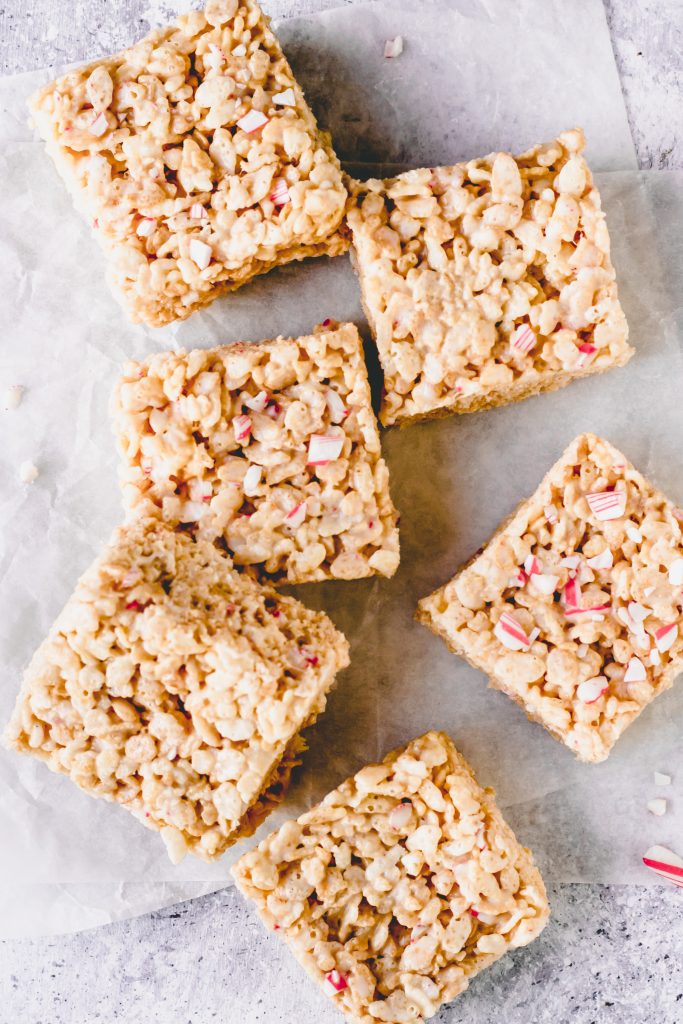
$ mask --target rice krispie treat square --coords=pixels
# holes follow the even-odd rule
[[[71,72],[37,92],[30,102],[33,119],[80,212],[90,221],[107,256],[109,282],[132,320],[155,326],[186,318],[191,312],[270,268],[309,256],[343,253],[348,245],[340,229],[347,194],[328,135],[321,133],[265,16],[253,0],[209,0],[204,11],[184,14],[172,25],[154,31],[130,49]]]
[[[682,512],[651,484],[613,446],[589,433],[575,439],[536,490],[499,529],[481,552],[447,584],[419,603],[418,619],[443,638],[451,649],[490,676],[490,686],[503,691],[585,762],[603,761],[622,732],[658,694],[669,688],[683,665],[683,539],[681,531]]]
[[[467,988],[470,978],[499,959],[509,949],[528,944],[542,931],[550,914],[545,889],[529,851],[521,847],[497,808],[492,790],[482,789],[447,735],[432,731],[357,773],[296,821],[289,821],[239,860],[232,870],[239,889],[253,901],[266,924],[279,930],[299,962],[324,988],[349,1021],[359,1024],[418,1024]]]
[[[574,379],[625,364],[632,354],[610,257],[610,242],[599,195],[582,152],[585,140],[581,131],[574,129],[515,158],[503,152],[453,166],[412,170],[386,181],[374,180],[354,184],[348,219],[365,310],[378,347],[386,380],[380,419],[386,424],[465,412],[516,401],[536,393],[561,387]]]
[[[10,748],[40,758],[54,771],[66,774],[87,793],[121,804],[149,828],[159,830],[175,863],[189,850],[205,860],[213,860],[240,838],[251,834],[283,796],[292,769],[305,745],[298,733],[322,712],[336,673],[348,664],[348,643],[328,619],[232,570],[227,559],[211,545],[174,532],[155,521],[143,521],[115,532],[112,542],[83,577],[27,669],[5,741]]]
[[[329,322],[307,337],[152,355],[145,363],[128,364],[113,397],[113,420],[124,463],[120,474],[125,503],[132,514],[161,514],[165,520],[227,546],[238,566],[257,566],[276,581],[297,583],[330,578],[353,579],[379,573],[390,577],[399,565],[398,518],[390,497],[387,471],[372,408],[361,340],[354,325]]]

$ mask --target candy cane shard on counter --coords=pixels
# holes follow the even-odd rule
[[[683,887],[683,858],[662,845],[655,845],[647,850],[642,859],[645,866],[676,886]]]
[[[674,505],[607,442],[586,433],[575,440],[548,473],[537,490],[496,533],[487,546],[448,583],[419,603],[417,618],[443,638],[451,649],[488,675],[492,686],[503,691],[585,762],[603,761],[622,732],[653,699],[670,687],[683,666],[683,536]],[[547,507],[556,509],[557,525],[548,529]]]
[[[575,379],[624,365],[633,355],[610,256],[610,244],[599,194],[583,152],[586,141],[578,128],[516,156],[500,151],[455,165],[412,169],[392,178],[353,182],[347,216],[364,308],[376,343],[385,381],[379,419],[387,425],[498,406],[570,384]],[[514,259],[514,286],[535,296],[531,305],[500,301],[509,287],[508,266]]]
[[[390,497],[388,471],[382,456],[360,336],[354,325],[329,322],[307,336],[248,344],[241,343],[191,352],[165,352],[126,367],[113,398],[112,410],[122,463],[120,474],[125,504],[131,515],[161,515],[164,521],[221,545],[239,566],[250,566],[273,581],[295,583],[326,579],[355,579],[377,574],[391,576],[400,562],[397,514]]]
[[[181,320],[227,291],[235,290],[256,275],[298,259],[345,252],[349,243],[343,220],[348,193],[329,136],[319,128],[265,15],[254,0],[208,0],[204,10],[182,14],[173,24],[153,31],[129,50],[73,70],[40,90],[31,100],[32,118],[78,209],[92,225],[107,261],[107,279],[132,321],[158,326]],[[103,161],[108,173],[92,174]]]
[[[11,749],[39,758],[53,771],[68,775],[85,793],[119,803],[149,828],[160,832],[174,863],[190,852],[208,861],[217,858],[240,837],[250,835],[280,800],[306,745],[299,733],[324,710],[327,694],[338,672],[348,664],[348,643],[327,618],[235,571],[226,557],[210,543],[170,529],[156,519],[142,519],[118,530],[103,553],[85,574],[28,669],[4,740]],[[71,697],[95,671],[98,683],[88,691],[88,715],[98,721],[96,737]],[[92,651],[97,651],[97,668],[93,665]]]
[[[288,822],[240,859],[232,870],[239,890],[254,904],[267,929],[274,929],[308,973],[352,1024],[375,1021],[420,1023],[465,990],[471,978],[513,948],[531,943],[546,926],[549,910],[543,882],[529,851],[523,848],[501,816],[492,791],[480,788],[470,768],[445,733],[431,732],[390,753],[381,763],[364,767],[297,820]],[[359,940],[359,925],[348,927],[352,917],[356,922],[361,895],[362,933],[373,941]],[[458,898],[444,899],[444,878]],[[386,964],[400,964],[400,969],[386,970]]]

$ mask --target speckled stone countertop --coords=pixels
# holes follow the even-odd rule
[[[70,936],[0,943],[0,1024],[89,1024],[119,1021],[150,1024],[238,1024],[334,1024],[341,1019],[273,935],[267,934],[233,889],[128,921]],[[683,1022],[683,889],[565,885],[549,887],[554,916],[540,939],[529,948],[516,951],[479,977],[464,995],[434,1018],[442,1024],[677,1024]],[[604,0],[633,135],[641,168],[683,168],[683,104],[681,100],[682,0]],[[188,4],[147,0],[8,0],[0,8],[0,71],[7,73],[97,56],[129,44],[147,30],[149,20]],[[337,6],[345,0],[264,0],[264,7],[272,17],[294,16]]]

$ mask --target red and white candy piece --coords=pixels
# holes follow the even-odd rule
[[[564,558],[560,561],[560,565],[567,568],[571,571],[575,571],[578,567],[581,561],[580,555],[576,554],[577,555],[568,556]]]
[[[189,246],[189,254],[191,259],[201,271],[205,270],[209,265],[213,254],[210,246],[201,240],[196,238],[191,238]]]
[[[640,544],[643,538],[641,532],[638,528],[631,524],[626,526],[626,533],[629,539],[635,543]]]
[[[541,573],[541,567],[537,558],[533,555],[529,553],[524,562],[524,570],[529,576]]]
[[[276,179],[273,184],[273,190],[270,196],[271,200],[276,207],[280,207],[285,205],[291,201],[291,197],[287,183],[285,179],[281,177]]]
[[[629,602],[628,607],[628,613],[630,618],[635,625],[637,630],[643,630],[642,624],[647,616],[650,614],[649,610],[637,602]]]
[[[265,411],[267,405],[269,400],[269,395],[265,390],[261,390],[257,395],[245,400],[243,404],[252,411],[261,413]]]
[[[335,995],[342,991],[348,987],[347,979],[342,973],[335,969],[325,975],[325,979],[324,986],[329,995]]]
[[[243,441],[248,438],[252,430],[252,422],[249,416],[245,415],[239,415],[233,418],[232,423],[236,441]]]
[[[395,38],[386,40],[384,46],[384,57],[390,59],[399,57],[403,51],[403,40],[402,36],[398,35]]]
[[[645,865],[659,875],[683,888],[683,858],[663,846],[655,845],[647,850],[642,859]]]
[[[664,652],[670,649],[678,636],[678,626],[675,622],[663,626],[655,631],[654,636],[656,647],[659,652]]]
[[[285,516],[284,523],[287,528],[294,530],[298,529],[304,521],[306,516],[306,502],[302,501],[293,507]]]
[[[334,389],[327,389],[325,396],[326,403],[330,416],[331,423],[340,424],[348,416],[350,411],[345,405],[340,395]]]
[[[193,219],[199,220],[209,216],[203,204],[199,203],[193,203],[189,210],[189,216]]]
[[[565,613],[570,614],[573,612],[580,611],[581,591],[579,583],[576,578],[570,578],[565,585],[563,589],[563,600],[565,608]]]
[[[677,558],[672,563],[668,571],[668,578],[670,583],[675,586],[683,585],[683,558]]]
[[[619,518],[624,515],[626,506],[626,495],[624,491],[612,491],[592,492],[586,495],[586,499],[591,511],[599,521],[607,521]]]
[[[140,237],[148,237],[153,233],[156,228],[157,223],[155,219],[149,218],[143,218],[136,227],[136,234]]]
[[[517,349],[524,354],[528,354],[535,347],[537,340],[536,335],[531,327],[527,324],[522,324],[516,330],[511,340],[511,347]]]
[[[267,116],[261,111],[251,109],[237,121],[237,126],[243,131],[248,134],[254,133],[263,127],[269,120]]]
[[[308,457],[307,461],[309,465],[324,465],[338,458],[343,448],[344,438],[333,435],[319,435],[315,434],[311,436],[309,444]]]
[[[544,506],[544,512],[547,521],[549,525],[553,525],[557,523],[558,519],[555,507],[551,505]]]
[[[634,656],[630,660],[626,668],[624,676],[624,682],[628,683],[644,681],[647,675],[645,668],[642,662],[639,658]]]
[[[597,351],[596,347],[588,343],[583,343],[578,348],[579,354],[575,363],[575,368],[584,368],[591,360],[594,355]]]
[[[591,704],[597,701],[607,690],[609,686],[609,682],[605,676],[600,675],[581,682],[577,688],[576,694],[579,700],[587,704]]]
[[[534,637],[528,636],[516,618],[507,612],[503,612],[500,617],[494,628],[494,634],[501,643],[509,650],[518,651],[528,649],[533,641]]]
[[[96,137],[101,137],[108,131],[108,123],[104,112],[100,112],[94,119],[89,128],[89,133]]]
[[[549,595],[555,592],[559,580],[559,576],[551,574],[539,573],[534,573],[530,578],[530,583],[536,590],[545,595]]]
[[[597,555],[587,559],[586,564],[592,568],[592,569],[601,570],[612,568],[614,561],[612,553],[609,548],[605,548],[604,551]]]
[[[282,106],[292,107],[296,106],[296,97],[293,89],[291,87],[273,95],[272,100],[275,105]]]
[[[412,805],[409,803],[400,803],[391,810],[389,814],[389,823],[391,828],[397,830],[405,828],[410,822],[412,814]]]

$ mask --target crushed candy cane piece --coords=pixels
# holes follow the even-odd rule
[[[581,592],[579,582],[574,578],[570,578],[565,585],[563,589],[563,599],[566,613],[568,613],[572,610],[580,610]]]
[[[517,572],[515,576],[511,578],[508,585],[512,587],[516,586],[521,587],[525,586],[528,578],[524,570],[520,568]]]
[[[608,521],[623,517],[626,506],[626,495],[624,491],[615,491],[590,492],[585,497],[591,511],[599,521]]]
[[[39,470],[33,462],[27,459],[26,461],[22,462],[19,468],[19,478],[22,483],[30,484],[36,480],[39,474]]]
[[[532,640],[524,631],[522,627],[514,616],[504,611],[500,617],[494,628],[494,634],[501,643],[509,650],[517,651],[527,649],[531,646]]]
[[[243,404],[252,411],[259,412],[264,412],[269,400],[269,396],[266,391],[262,390],[257,395],[245,400]]]
[[[546,517],[547,522],[551,525],[557,524],[558,519],[557,514],[554,506],[550,505],[544,506],[544,513]]]
[[[591,704],[597,701],[602,694],[606,692],[609,686],[608,679],[604,676],[601,675],[582,681],[577,688],[576,694],[579,699],[587,704]]]
[[[21,385],[15,384],[6,388],[3,400],[3,407],[4,411],[12,411],[18,408],[21,402],[25,388]]]
[[[649,657],[649,661],[651,666],[656,666],[661,664],[661,657],[659,651],[655,648],[651,650]]]
[[[613,555],[609,548],[605,548],[605,550],[599,554],[588,559],[587,560],[586,564],[593,569],[602,570],[612,568],[614,563]]]
[[[577,654],[580,659],[584,658],[588,652],[589,648],[589,644],[584,643],[577,646]]]
[[[262,128],[269,120],[267,116],[262,112],[254,109],[252,109],[240,118],[237,122],[237,126],[246,133],[250,134],[255,132]]]
[[[213,495],[213,486],[210,480],[193,480],[189,488],[189,494],[190,498],[193,502],[210,501]]]
[[[647,808],[649,812],[656,816],[663,816],[667,810],[667,801],[663,798],[656,798],[651,800],[647,804]]]
[[[245,495],[249,496],[253,495],[261,482],[262,472],[262,467],[254,464],[252,464],[247,471],[243,479],[243,488]]]
[[[629,539],[636,543],[641,543],[643,538],[640,530],[632,525],[627,525],[626,529],[626,533]]]
[[[648,597],[654,592],[655,588],[654,586],[649,586],[645,588],[643,592],[645,597]]]
[[[550,574],[534,573],[530,578],[530,582],[533,587],[541,593],[547,595],[553,594],[559,581],[559,576]]]
[[[398,830],[406,827],[410,822],[412,814],[412,805],[409,803],[400,803],[392,809],[389,815],[389,823],[391,828]]]
[[[325,987],[329,994],[335,995],[348,987],[348,984],[345,976],[335,969],[325,975]]]
[[[293,507],[286,515],[284,519],[284,523],[288,528],[296,530],[301,526],[305,519],[306,515],[306,503],[304,500]]]
[[[540,635],[540,628],[534,627],[531,631],[529,635],[529,640],[530,644],[534,642]]]
[[[624,682],[627,683],[644,681],[646,679],[647,675],[645,668],[641,660],[635,656],[630,659],[624,675]]]
[[[591,359],[597,351],[596,347],[588,343],[584,343],[578,346],[579,355],[576,360],[575,365],[576,368],[584,368],[591,360]]]
[[[650,612],[644,607],[637,602],[630,602],[628,605],[628,613],[633,622],[639,625],[641,624]]]
[[[654,773],[654,781],[656,786],[665,787],[670,785],[672,781],[672,777],[670,775],[656,771]]]
[[[151,218],[143,218],[137,226],[136,233],[139,237],[148,237],[153,233],[156,228],[157,224],[156,220]]]
[[[232,56],[241,57],[246,56],[247,52],[246,46],[244,44],[240,44],[232,49]]]
[[[291,87],[273,95],[272,100],[275,105],[291,107],[296,106],[296,97],[293,89]]]
[[[270,195],[270,199],[277,208],[285,205],[290,202],[291,197],[287,183],[285,179],[281,177],[274,180],[273,185],[273,190]]]
[[[541,572],[541,567],[537,558],[531,554],[527,556],[524,562],[524,569],[528,575],[537,574]]]
[[[349,414],[349,409],[345,405],[340,395],[334,389],[327,389],[325,396],[326,404],[330,415],[330,419],[333,424],[340,424]]]
[[[536,334],[528,324],[522,324],[516,330],[511,340],[511,347],[516,348],[524,354],[530,353],[535,346],[537,341]]]
[[[388,39],[385,41],[383,54],[385,58],[391,59],[399,57],[403,51],[403,40],[402,36],[398,35],[392,39]]]
[[[202,203],[193,203],[190,208],[189,212],[189,216],[193,219],[200,220],[198,219],[203,219],[209,215]]]
[[[663,626],[656,630],[654,634],[656,647],[659,652],[664,652],[670,649],[678,636],[678,626],[675,622]]]
[[[252,423],[250,417],[246,415],[240,415],[233,418],[232,423],[236,441],[242,441],[249,437],[252,429]]]
[[[91,124],[89,130],[90,134],[96,137],[102,137],[107,131],[109,126],[104,112],[100,112],[95,118]]]
[[[343,448],[344,438],[334,435],[321,435],[313,434],[309,442],[308,457],[307,461],[309,465],[323,465],[329,462],[334,461],[339,457]]]
[[[683,858],[663,846],[655,845],[647,850],[642,859],[646,866],[668,880],[679,886],[683,886]]]
[[[668,569],[668,578],[670,583],[675,586],[683,585],[683,558],[676,558]]]
[[[571,570],[576,570],[581,562],[581,557],[578,555],[572,555],[564,558],[560,561],[560,565],[567,568]]]
[[[191,238],[189,246],[189,254],[191,259],[201,271],[205,270],[210,264],[213,254],[211,247],[199,239]]]

